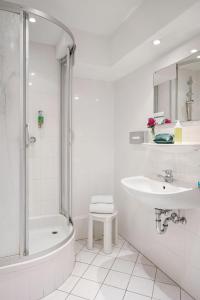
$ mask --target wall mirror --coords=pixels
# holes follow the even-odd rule
[[[162,123],[162,119],[168,118],[173,122],[177,119],[181,121],[196,121],[200,120],[200,52],[197,52],[186,58],[174,64],[162,69],[155,72],[154,75],[154,111],[155,115],[161,120],[160,123]]]

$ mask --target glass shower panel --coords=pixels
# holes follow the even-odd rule
[[[20,202],[20,16],[17,14],[0,10],[0,139],[1,143],[0,150],[0,208],[0,257],[19,255],[20,225],[20,218],[19,214]]]
[[[34,23],[29,22],[29,82],[27,108],[27,119],[29,127],[29,134],[32,139],[28,150],[29,154],[29,214],[31,219],[37,217],[55,215],[59,214],[60,208],[60,84],[59,61],[56,57],[56,43],[59,38],[62,30],[57,26],[44,19],[34,15],[29,15],[35,19]],[[30,235],[30,249],[32,246],[32,235]]]

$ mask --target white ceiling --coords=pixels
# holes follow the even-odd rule
[[[44,11],[63,21],[67,26],[85,31],[96,34],[105,35],[110,35],[133,13],[135,9],[139,7],[143,2],[149,0],[15,0],[10,2],[17,2],[27,6],[39,9]]]
[[[32,7],[43,11],[53,16],[61,21],[70,28],[74,35],[77,48],[76,55],[75,72],[77,76],[107,80],[116,80],[144,65],[166,54],[200,34],[200,21],[199,17],[200,5],[200,0],[9,0],[12,2],[18,2],[28,7]],[[52,27],[52,24],[42,24],[38,17],[38,22],[31,25],[31,33],[30,37],[33,41],[55,45],[60,35],[60,31]],[[155,39],[161,39],[161,45],[157,47],[153,46],[152,41]],[[190,47],[197,48],[196,43]],[[188,54],[190,49],[188,49],[185,58]]]

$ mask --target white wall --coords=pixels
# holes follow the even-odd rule
[[[55,47],[36,43],[30,43],[30,73],[34,72],[36,76],[30,76],[30,81],[33,85],[29,87],[28,110],[29,128],[30,136],[35,136],[37,140],[35,144],[31,145],[29,149],[29,211],[31,217],[41,215],[58,213],[59,209],[59,122],[60,118],[59,103],[59,68],[55,53]],[[42,128],[38,128],[37,120],[38,110],[42,110],[44,114],[44,125]]]
[[[130,145],[128,139],[128,132],[147,128],[146,127],[147,118],[152,115],[153,107],[153,86],[152,79],[154,70],[159,69],[158,65],[168,64],[168,57],[161,62],[153,63],[144,67],[115,83],[115,158],[114,162],[115,168],[115,197],[119,209],[120,233],[126,238],[145,255],[150,259],[192,295],[197,299],[200,299],[200,288],[199,284],[200,272],[200,227],[199,223],[200,215],[200,210],[187,210],[184,213],[188,221],[188,225],[176,225],[170,224],[168,231],[165,235],[157,235],[155,227],[155,218],[154,211],[143,205],[136,199],[132,199],[122,188],[120,181],[123,177],[138,175],[148,175],[155,176],[160,173],[164,169],[169,168],[173,169],[175,178],[180,178],[195,185],[199,179],[200,165],[199,166],[200,152],[182,153],[175,153],[177,154],[149,150],[139,146]]]
[[[107,82],[75,78],[74,81],[74,96],[79,97],[79,101],[73,98],[73,167],[73,218],[77,232],[77,237],[87,237],[87,218],[90,199],[91,195],[98,194],[113,193],[113,150],[114,122],[114,107],[113,88],[112,84]]]

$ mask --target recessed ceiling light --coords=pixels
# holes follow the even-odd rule
[[[199,55],[195,58],[200,59],[200,55]]]
[[[75,100],[79,100],[79,97],[77,96],[74,97]]]
[[[153,41],[153,43],[155,46],[160,45],[161,41],[157,39]]]
[[[193,49],[189,51],[191,52],[189,53],[193,54],[199,51],[197,49]]]
[[[33,17],[30,17],[29,20],[31,23],[35,23],[36,21],[37,20]]]
[[[35,72],[31,72],[30,74],[31,76],[35,76]]]
[[[29,82],[29,86],[32,86],[32,82]]]

